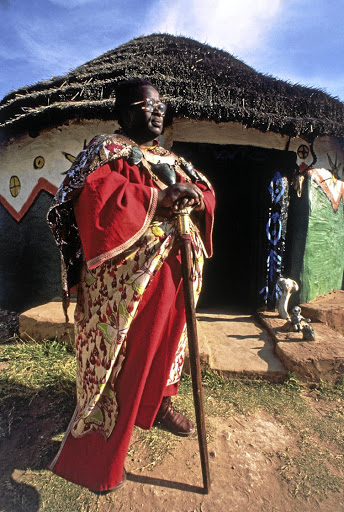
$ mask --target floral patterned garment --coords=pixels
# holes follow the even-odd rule
[[[70,289],[78,284],[78,302],[75,312],[75,331],[77,366],[77,406],[71,432],[74,437],[81,437],[90,432],[100,432],[107,438],[111,435],[118,415],[115,387],[116,380],[124,361],[126,350],[126,337],[145,290],[165,260],[176,241],[176,228],[173,220],[158,221],[153,218],[146,223],[142,232],[138,230],[129,247],[101,262],[95,268],[87,267],[73,205],[84,189],[88,176],[109,163],[122,160],[130,163],[138,176],[146,176],[150,187],[159,189],[164,186],[152,171],[155,163],[166,162],[175,170],[179,180],[194,181],[184,170],[191,165],[167,150],[158,146],[141,153],[139,162],[135,161],[138,148],[131,140],[120,134],[98,136],[79,154],[58,191],[48,214],[48,221],[61,252],[65,314],[68,306]],[[195,303],[197,303],[202,281],[203,254],[207,254],[197,228],[190,221],[193,250],[193,275]],[[167,386],[179,381],[184,360],[184,353],[187,340],[186,329],[184,327],[169,375]],[[209,205],[208,226],[204,231],[209,234],[208,253],[211,254],[212,212],[214,207]],[[207,179],[197,171],[196,181],[201,182],[213,198],[213,190]]]
[[[105,164],[115,160],[122,159],[129,161],[137,147],[135,143],[122,134],[118,133],[111,135],[98,135],[78,155],[57,192],[47,215],[47,220],[61,254],[61,268],[63,303],[66,320],[68,320],[67,310],[70,302],[70,292],[79,282],[81,269],[84,261],[82,246],[78,228],[73,209],[73,202],[81,192],[89,175]],[[151,164],[158,162],[168,162],[182,179],[187,182],[194,181],[182,168],[193,168],[190,163],[158,145],[147,151],[142,159],[137,165],[143,173],[147,172],[152,176],[152,181],[157,188],[163,188],[163,184],[151,170]],[[197,179],[205,184],[214,195],[214,190],[206,177],[197,170]],[[209,230],[210,236],[209,240],[210,244],[213,227],[213,223]],[[212,246],[208,252],[210,258],[212,251]]]
[[[115,383],[125,357],[126,336],[145,290],[165,260],[176,238],[175,223],[154,221],[145,234],[128,250],[119,258],[112,258],[92,271],[83,266],[82,280],[78,290],[78,303],[75,313],[75,330],[77,365],[77,414],[71,432],[74,437],[80,437],[89,432],[97,431],[109,437],[115,425],[118,412],[115,389]],[[193,228],[192,237],[194,252],[193,279],[195,303],[197,301],[201,288],[202,281],[203,251],[199,236]],[[187,338],[185,326],[182,334],[168,380],[167,385],[178,382],[181,375]]]

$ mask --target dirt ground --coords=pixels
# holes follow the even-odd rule
[[[212,487],[208,496],[202,493],[202,480],[197,438],[177,438],[171,452],[152,468],[146,449],[139,441],[140,429],[135,430],[126,465],[128,476],[126,485],[116,493],[98,497],[89,491],[65,482],[45,469],[46,465],[56,451],[59,444],[54,438],[55,432],[61,432],[61,423],[66,421],[68,411],[72,406],[72,401],[67,402],[64,410],[56,411],[48,396],[37,396],[28,404],[16,405],[16,420],[10,427],[10,433],[0,430],[3,441],[0,448],[0,472],[2,476],[0,503],[0,512],[35,512],[42,511],[75,512],[159,511],[188,512],[244,512],[248,510],[256,512],[344,512],[344,490],[324,496],[312,496],[307,499],[295,496],[295,487],[281,477],[281,454],[289,452],[291,457],[296,448],[297,438],[274,418],[263,411],[245,415],[234,412],[228,417],[211,416],[206,419],[211,437],[208,443]]]
[[[282,426],[277,424],[272,418],[260,414],[246,418],[235,414],[229,421],[218,417],[209,419],[212,426],[213,438],[209,443],[211,480],[212,486],[209,495],[202,495],[200,488],[202,483],[197,440],[183,440],[173,454],[166,458],[163,463],[152,471],[137,475],[134,467],[127,486],[116,498],[112,497],[108,509],[102,508],[105,512],[114,512],[118,510],[169,510],[188,512],[221,512],[225,511],[236,512],[256,511],[273,512],[302,512],[315,511],[338,512],[344,509],[344,494],[333,496],[321,502],[314,499],[307,501],[298,499],[292,496],[286,484],[278,473],[279,462],[277,454],[288,449],[295,441]],[[131,463],[127,469],[131,470]],[[160,480],[163,474],[164,481]]]
[[[135,429],[126,463],[127,477],[126,485],[116,493],[100,496],[65,481],[45,469],[56,452],[74,407],[74,396],[67,396],[57,402],[51,391],[43,390],[28,395],[27,399],[16,399],[5,417],[0,410],[0,512],[125,512],[129,511],[214,512],[318,512],[344,512],[344,489],[335,483],[335,476],[341,483],[344,478],[344,468],[339,463],[331,467],[330,482],[333,477],[333,488],[327,484],[326,492],[310,492],[308,498],[304,492],[298,492],[297,466],[291,463],[299,453],[300,436],[298,430],[284,425],[280,418],[261,408],[248,412],[239,412],[234,406],[223,413],[207,413],[208,449],[210,462],[211,488],[209,495],[204,495],[202,488],[202,478],[197,438],[176,438],[155,428],[155,435],[165,435],[164,439],[172,439],[171,444],[166,440],[166,454],[152,465],[152,458],[146,444],[142,442],[142,431]],[[319,418],[334,412],[343,418],[344,412],[342,403],[319,403],[312,398],[310,402]],[[342,461],[343,455],[335,444],[331,445],[319,436],[317,446],[324,457],[324,465],[332,463],[331,457]],[[18,384],[14,390],[18,397],[25,396],[26,389]],[[0,357],[0,371],[6,372],[10,363]],[[212,396],[208,393],[206,400],[210,412]],[[322,482],[318,481],[316,487],[321,490]]]

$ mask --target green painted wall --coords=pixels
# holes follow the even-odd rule
[[[341,289],[343,281],[344,261],[344,214],[343,203],[341,202],[336,213],[333,209],[330,201],[319,187],[315,186],[314,182],[308,178],[308,202],[309,210],[308,227],[302,268],[300,277],[301,285],[301,291],[300,298],[301,302],[308,302],[318,296],[329,292],[335,289]]]

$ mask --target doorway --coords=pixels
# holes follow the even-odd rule
[[[249,146],[204,144],[174,142],[173,151],[191,161],[193,165],[206,175],[213,184],[217,200],[214,231],[214,256],[206,262],[203,289],[198,307],[230,308],[243,313],[251,313],[264,304],[264,299],[260,292],[266,283],[268,244],[266,230],[271,202],[269,187],[272,178],[278,170],[283,177],[291,178],[296,162],[296,155],[292,152],[261,148]]]

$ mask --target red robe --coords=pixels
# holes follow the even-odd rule
[[[121,290],[121,298],[130,314],[134,303],[137,309],[122,342],[117,358],[123,355],[124,361],[116,372],[113,368],[106,370],[107,359],[103,356],[102,363],[95,362],[93,375],[86,375],[90,371],[89,356],[86,360],[85,379],[90,387],[96,376],[98,384],[107,381],[116,398],[117,409],[102,407],[102,419],[109,411],[109,417],[103,421],[87,423],[84,419],[77,421],[81,414],[77,407],[59,452],[50,466],[55,473],[73,482],[93,490],[109,490],[120,482],[134,424],[146,429],[152,426],[163,396],[171,396],[177,394],[178,380],[169,379],[185,324],[185,314],[181,275],[181,265],[178,243],[172,232],[161,223],[152,228],[157,202],[158,185],[152,176],[135,165],[129,165],[125,158],[119,158],[100,166],[88,176],[80,194],[74,201],[74,210],[85,259],[84,274],[91,273],[91,282],[80,289],[76,314],[76,325],[82,332],[86,309],[89,318],[93,318],[95,309],[89,312],[86,305],[94,279],[101,283],[99,289],[103,298],[113,297],[112,292],[103,280],[103,275],[109,274],[114,266],[118,275],[124,276],[127,254],[131,259],[138,246],[135,262],[139,263],[139,251],[144,249],[148,255],[142,267],[146,266],[150,256],[157,254],[157,248],[167,246],[157,266],[149,276],[149,282],[140,296],[135,291],[131,301],[126,300],[126,287],[124,278],[121,287],[116,282],[116,294]],[[214,195],[206,182],[197,182],[198,186],[203,190],[206,209],[202,216],[202,236],[205,252],[211,254],[211,239],[214,205]],[[77,354],[82,354],[87,343],[99,353],[98,339],[102,341],[99,330],[113,314],[103,318],[105,310],[98,307],[97,327],[88,339],[84,336],[77,337]],[[145,244],[148,232],[157,233],[155,245],[150,253]],[[96,392],[87,395],[88,402],[96,405],[99,393],[95,384]],[[184,181],[184,177],[178,174],[177,181]],[[133,271],[141,272],[137,266]]]

